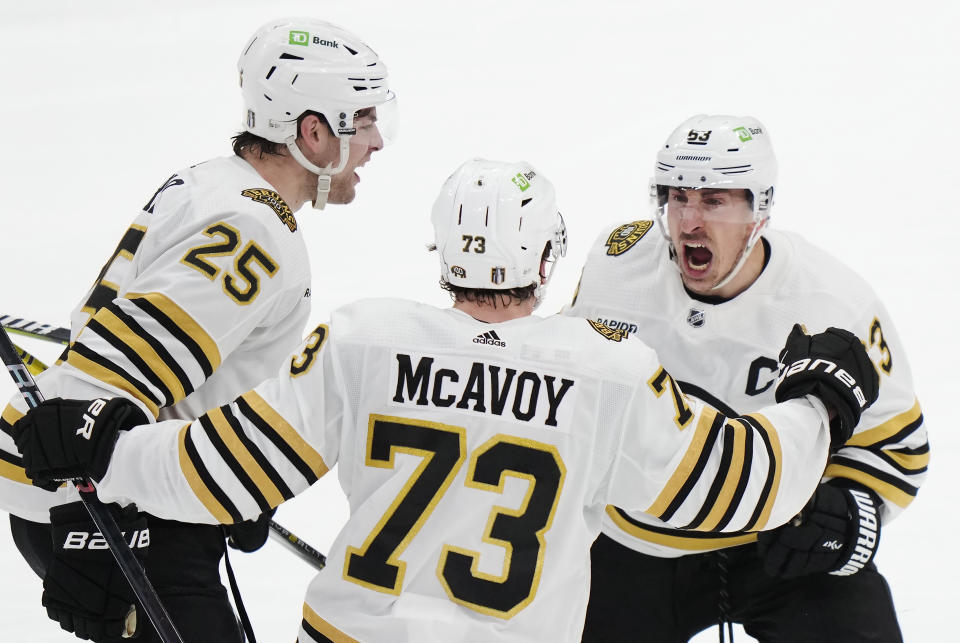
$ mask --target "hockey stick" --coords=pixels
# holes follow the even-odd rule
[[[24,336],[66,345],[70,340],[70,330],[66,328],[53,326],[8,315],[0,314],[0,324],[8,330]],[[319,570],[325,568],[326,560],[324,555],[277,522],[269,520],[270,536],[287,547],[294,553]]]
[[[125,542],[117,524],[105,505],[97,498],[95,488],[89,479],[76,479],[72,482],[77,488],[80,498],[133,590],[164,643],[184,643],[147,576],[144,569]],[[5,329],[0,329],[0,356],[29,407],[34,408],[43,401],[43,397],[32,376],[21,361]]]
[[[70,338],[70,330],[67,328],[53,326],[21,318],[14,317],[9,315],[0,314],[0,324],[10,332],[30,337],[42,339],[63,344],[69,344]]]
[[[31,375],[35,376],[47,369],[48,367],[42,362],[27,351],[14,343],[13,345],[16,352],[20,359]]]
[[[326,557],[294,534],[273,520],[269,520],[270,531],[269,535],[286,546],[292,551],[318,570],[322,570],[326,564]]]

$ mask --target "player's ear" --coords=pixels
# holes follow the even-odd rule
[[[336,138],[330,130],[324,119],[318,115],[311,113],[302,118],[299,127],[299,137],[302,141],[317,151],[321,151],[329,145],[331,141]]]

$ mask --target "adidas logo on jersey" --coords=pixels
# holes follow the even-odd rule
[[[474,343],[483,344],[501,347],[506,347],[506,343],[500,339],[495,331],[487,331],[476,336],[473,340]]]

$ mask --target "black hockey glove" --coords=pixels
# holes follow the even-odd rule
[[[136,617],[134,594],[93,521],[80,501],[52,508],[50,512],[53,547],[53,559],[44,577],[42,603],[50,619],[58,622],[63,630],[74,633],[80,639],[99,641],[137,636],[146,619]],[[142,561],[148,552],[149,534],[146,516],[138,513],[133,504],[121,510],[118,505],[108,505],[120,529],[135,555]]]
[[[864,567],[873,557],[879,542],[880,530],[879,508],[880,501],[873,491],[847,480],[833,480],[819,486],[813,497],[800,514],[788,523],[774,530],[762,532],[758,535],[758,544],[766,572],[773,577],[792,578],[808,574],[829,572],[835,575],[852,575]]]
[[[50,490],[55,489],[61,481],[88,476],[99,482],[106,473],[119,432],[147,422],[147,418],[137,406],[124,398],[84,400],[53,398],[43,402],[15,423],[13,427],[14,438],[22,456],[25,472],[35,485]]]
[[[831,422],[831,447],[837,449],[849,439],[864,410],[874,403],[878,395],[879,377],[861,341],[852,333],[844,329],[830,327],[824,332],[810,336],[806,335],[799,324],[795,324],[779,357],[780,362],[785,365],[775,396],[777,403],[811,394],[817,397],[837,415]]]
[[[257,519],[245,521],[224,527],[228,537],[227,542],[231,548],[248,553],[256,551],[264,545],[269,535],[269,523],[276,511],[275,508],[260,515]]]

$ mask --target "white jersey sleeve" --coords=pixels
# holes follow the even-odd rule
[[[600,235],[590,250],[575,297],[563,313],[588,318],[621,334],[638,336],[653,348],[684,391],[732,415],[747,413],[773,403],[778,369],[778,355],[793,324],[802,322],[810,332],[820,332],[831,326],[846,328],[862,339],[880,375],[879,400],[862,415],[853,437],[830,459],[823,478],[844,477],[873,489],[883,500],[882,519],[887,523],[912,501],[926,475],[929,449],[922,413],[914,391],[906,352],[890,317],[870,286],[846,266],[796,235],[767,230],[763,241],[769,260],[757,281],[737,297],[726,301],[698,299],[684,289],[677,269],[670,259],[666,243],[652,222],[634,221]],[[610,506],[605,517],[604,533],[626,546],[651,555],[674,556],[755,541],[753,532],[725,535],[684,533],[648,515]]]
[[[604,507],[611,503],[655,513],[680,530],[720,531],[759,528],[788,520],[803,506],[821,475],[791,462],[826,461],[829,436],[825,411],[818,401],[795,400],[742,417],[728,417],[682,393],[653,351],[637,340],[617,338],[600,325],[558,316],[485,324],[456,311],[393,300],[371,300],[336,310],[329,324],[319,326],[290,357],[277,377],[190,422],[168,421],[122,433],[98,493],[104,501],[132,501],[156,516],[198,522],[233,522],[255,516],[301,491],[335,464],[352,513],[329,552],[327,569],[314,580],[307,594],[300,640],[388,641],[451,640],[472,641],[579,640],[587,600],[589,547],[599,532]]]
[[[309,309],[310,272],[305,245],[290,208],[244,160],[234,157],[213,160],[173,174],[147,203],[72,316],[72,338],[66,356],[37,379],[45,397],[77,398],[123,395],[140,405],[153,418],[193,418],[205,410],[226,402],[271,374],[300,338]],[[47,505],[64,501],[49,493],[47,503],[35,502],[36,492],[22,490],[24,479],[16,449],[4,442],[6,473],[0,487],[0,502],[7,509],[36,521],[46,515]],[[13,424],[26,410],[23,400],[15,397],[2,413],[3,425]],[[18,490],[32,499],[17,499]],[[24,503],[32,509],[24,515]]]

